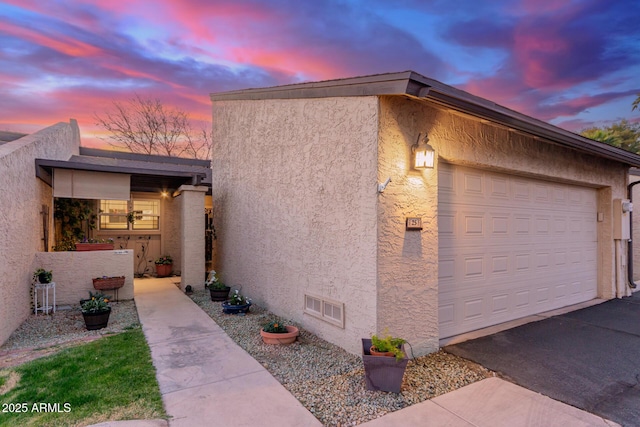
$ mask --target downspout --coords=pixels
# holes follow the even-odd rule
[[[628,259],[627,267],[628,273],[628,284],[631,289],[636,289],[636,285],[633,279],[633,243],[632,245],[633,237],[633,210],[629,211],[630,231],[630,238],[627,243],[628,245],[628,253],[627,251]],[[632,197],[632,190],[635,185],[640,184],[640,180],[632,183],[628,184],[627,189],[627,197],[631,203],[633,202]]]

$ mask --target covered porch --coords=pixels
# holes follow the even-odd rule
[[[66,201],[81,201],[89,214],[83,220],[82,240],[114,243],[113,250],[98,251],[91,259],[110,259],[114,254],[125,255],[129,262],[127,280],[132,290],[125,293],[129,298],[133,298],[133,277],[156,276],[155,260],[162,256],[170,256],[173,260],[173,274],[178,275],[183,286],[201,284],[212,260],[213,232],[211,213],[211,174],[210,161],[135,154],[85,148],[81,147],[78,155],[73,155],[67,160],[36,159],[36,176],[52,188],[53,202],[51,211],[43,206],[43,230],[44,252],[38,254],[38,262],[44,266],[57,263],[65,250],[69,250],[69,237],[60,233],[60,211],[55,211]],[[92,268],[103,263],[99,261],[84,266],[94,277],[101,276],[102,267]],[[81,258],[82,254],[78,253],[71,258]]]

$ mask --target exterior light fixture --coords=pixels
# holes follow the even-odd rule
[[[435,150],[428,143],[428,136],[425,134],[423,138],[421,139],[422,134],[419,134],[416,143],[412,147],[412,153],[414,157],[414,169],[420,169],[433,168],[434,166]]]

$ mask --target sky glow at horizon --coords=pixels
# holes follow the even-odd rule
[[[73,117],[79,121],[84,145],[94,145],[100,132],[96,127],[94,115],[106,112],[114,101],[125,101],[137,96],[161,99],[166,105],[180,107],[205,127],[210,121],[210,93],[242,89],[410,70],[575,132],[592,125],[603,126],[622,118],[640,122],[640,111],[631,112],[631,104],[640,90],[640,1],[560,0],[507,0],[463,1],[453,6],[451,1],[377,0],[333,0],[306,2],[287,0],[137,0],[104,2],[99,0],[11,0],[0,2],[0,129],[27,133]]]

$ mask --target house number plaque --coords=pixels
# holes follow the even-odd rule
[[[413,217],[407,217],[406,220],[406,230],[422,230],[422,222],[421,218]]]

